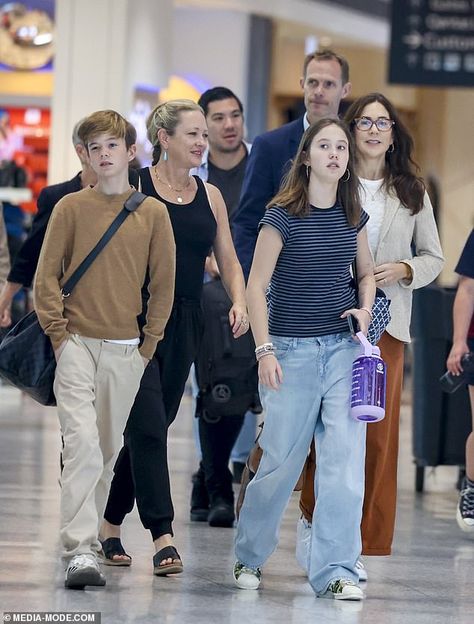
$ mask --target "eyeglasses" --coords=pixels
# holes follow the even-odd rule
[[[380,132],[384,132],[389,131],[395,123],[393,120],[384,117],[380,117],[374,120],[368,117],[362,117],[354,119],[354,123],[357,129],[361,131],[369,131],[374,124]]]

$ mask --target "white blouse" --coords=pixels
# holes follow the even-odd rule
[[[379,241],[382,222],[384,216],[387,196],[384,190],[382,190],[383,179],[373,180],[359,178],[361,185],[361,194],[360,198],[363,209],[369,214],[370,218],[367,224],[368,242],[373,256],[375,256]]]

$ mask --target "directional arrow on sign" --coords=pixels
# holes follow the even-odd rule
[[[403,37],[403,41],[407,44],[413,49],[416,49],[422,45],[423,41],[423,37],[419,32],[415,31],[414,31]]]

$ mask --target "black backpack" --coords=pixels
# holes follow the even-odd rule
[[[197,415],[208,422],[217,422],[221,417],[243,415],[249,408],[258,406],[258,381],[254,342],[250,331],[238,339],[234,339],[230,328],[228,314],[231,307],[231,302],[220,280],[204,283],[202,301],[205,323],[205,327],[201,347],[196,362],[196,373],[199,390],[197,401]]]

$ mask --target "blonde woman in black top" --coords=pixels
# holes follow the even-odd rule
[[[176,415],[191,365],[196,356],[202,333],[202,315],[200,303],[205,260],[212,247],[215,254],[224,285],[233,304],[229,314],[229,322],[236,338],[249,330],[243,274],[233,247],[225,204],[218,189],[189,174],[190,169],[200,165],[207,143],[207,128],[202,108],[190,100],[173,100],[159,106],[150,115],[147,124],[149,139],[154,147],[154,165],[140,171],[142,191],[157,198],[167,205],[176,241],[176,274],[174,307],[162,341],[146,371],[125,431],[125,444],[117,463],[101,534],[104,546],[104,563],[111,565],[130,565],[131,559],[125,552],[120,541],[120,528],[125,516],[133,507],[135,497],[142,522],[151,532],[155,546],[154,573],[158,576],[182,572],[183,566],[180,557],[173,544],[173,509],[170,491],[167,456],[167,431]]]

